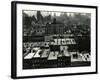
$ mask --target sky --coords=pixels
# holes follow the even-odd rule
[[[62,15],[60,14],[65,12],[54,12],[41,11],[41,14],[44,16],[46,16],[50,14],[52,16],[57,15],[55,16],[59,16]],[[36,16],[37,11],[25,10],[24,12],[30,16],[34,16],[32,15]],[[68,12],[66,13],[68,16],[71,15],[73,16],[74,13],[70,13]]]
[[[75,14],[78,14],[78,12],[58,12],[46,11],[41,11],[42,16],[49,16],[47,15],[56,16],[60,16],[62,14],[67,14],[67,16],[71,15],[73,18]],[[24,13],[28,14],[28,16],[33,16],[33,14],[36,18],[37,14],[37,11],[31,10],[24,10],[23,9]],[[81,15],[85,15],[86,17],[91,18],[91,14],[87,13],[81,13]]]

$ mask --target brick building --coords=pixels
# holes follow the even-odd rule
[[[45,31],[46,35],[59,34],[63,34],[65,30],[65,25],[63,23],[59,22],[58,23],[54,17],[52,24],[51,22],[51,24],[49,23],[46,24]]]

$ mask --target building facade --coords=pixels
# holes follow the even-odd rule
[[[46,24],[45,31],[46,35],[61,34],[63,34],[65,31],[65,25],[63,23],[55,21],[57,20],[55,19],[53,19],[53,22],[51,24],[49,23]]]

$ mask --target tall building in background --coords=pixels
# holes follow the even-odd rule
[[[43,17],[40,11],[37,11],[37,22],[41,24],[42,24],[44,20],[43,21]]]

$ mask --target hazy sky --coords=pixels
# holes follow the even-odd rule
[[[59,16],[62,15],[60,14],[65,12],[54,12],[41,11],[41,14],[44,16],[46,16],[50,14],[52,16],[57,15],[55,16]],[[37,11],[30,11],[26,10],[28,11],[23,11],[30,16],[36,15],[34,16],[36,16]],[[74,13],[67,13],[69,12],[66,13],[68,16],[71,15],[73,16]]]
[[[74,14],[78,14],[78,12],[74,13],[76,12],[55,12],[45,11],[41,11],[42,16],[49,16],[47,15],[56,16],[60,16],[62,14],[67,14],[67,16],[72,15],[70,16],[74,17]],[[33,16],[33,14],[36,18],[37,11],[31,10],[24,10],[24,13],[28,14],[29,16]],[[85,15],[86,17],[91,18],[91,14],[89,13],[81,13],[81,15]]]

